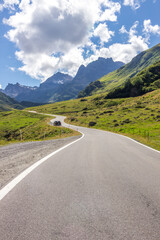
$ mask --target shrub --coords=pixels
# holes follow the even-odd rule
[[[126,119],[122,122],[125,123],[130,123],[131,122],[130,119]]]
[[[96,122],[89,122],[89,126],[91,127],[96,125]]]
[[[77,119],[73,117],[71,118],[70,119],[71,122],[76,121],[77,121]]]

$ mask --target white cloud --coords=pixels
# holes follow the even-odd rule
[[[83,49],[81,48],[75,48],[77,47],[73,48],[66,54],[62,56],[60,61],[61,61],[60,65],[63,70],[65,71],[67,69],[69,74],[72,75],[74,75],[79,67],[84,61],[83,54]]]
[[[130,29],[129,31],[126,30],[124,26],[122,26],[122,28],[120,30],[121,33],[127,33],[129,38],[127,44],[115,44],[110,47],[110,50],[113,54],[116,60],[125,62],[126,63],[128,62],[135,56],[140,52],[145,50],[149,48],[148,47],[146,39],[141,36],[138,36],[137,33],[137,27],[139,23],[137,20]],[[117,56],[116,54],[117,52]],[[119,52],[119,56],[118,54]]]
[[[116,13],[120,13],[121,6],[120,3],[117,2],[107,1],[105,3],[104,1],[104,5],[108,8],[106,9],[105,10],[105,11],[101,13],[99,20],[100,21],[108,21],[108,20],[113,22],[116,21],[117,21],[117,17]]]
[[[134,9],[137,9],[141,6],[141,2],[144,2],[146,0],[124,0],[123,4],[126,6],[130,6]]]
[[[128,33],[124,25],[123,25],[119,31],[121,34]]]
[[[148,49],[148,44],[147,46],[146,38],[144,38],[141,36],[137,36],[137,31],[136,29],[139,23],[137,20],[129,30],[128,32],[125,27],[126,26],[122,26],[122,28],[118,31],[123,34],[127,34],[128,36],[128,42],[126,43],[117,43],[113,44],[107,48],[103,47],[101,49],[97,49],[96,45],[93,45],[95,46],[91,49],[94,49],[94,55],[85,60],[85,64],[87,64],[90,62],[95,60],[99,57],[112,57],[114,61],[121,61],[125,63],[127,63],[132,60],[132,58],[136,56],[138,53]]]
[[[0,11],[3,11],[3,6],[4,5],[0,4]]]
[[[119,31],[121,34],[125,34],[125,33],[129,35],[130,38],[133,36],[137,34],[137,29],[136,31],[138,24],[139,26],[139,22],[137,20],[130,29],[131,30],[127,31],[124,25],[123,25]]]
[[[10,70],[14,72],[15,72],[15,68],[13,67],[9,67]]]
[[[126,35],[128,39],[126,43],[115,43],[107,48],[103,45],[106,43],[114,36],[114,31],[111,31],[105,21],[109,21],[113,22],[117,21],[117,15],[120,11],[121,7],[119,1],[115,2],[108,0],[56,0],[52,1],[40,0],[22,0],[19,4],[19,0],[5,0],[3,6],[13,10],[16,4],[19,9],[20,10],[11,15],[9,19],[4,19],[3,22],[12,27],[5,35],[8,39],[16,44],[18,49],[16,52],[17,59],[21,61],[23,65],[18,69],[24,72],[34,78],[42,80],[47,78],[57,71],[67,72],[73,76],[82,63],[86,64],[100,57],[111,57],[116,61],[128,62],[138,53],[147,49],[148,48],[146,35],[144,38],[136,33],[139,22],[135,22],[131,28],[127,31],[124,25],[119,31],[119,32]],[[159,25],[152,26],[150,20],[144,20],[144,32],[149,34],[159,32]],[[135,9],[139,7],[142,1],[124,0],[124,5],[129,6]],[[91,40],[93,36],[100,38],[101,48],[93,43]],[[89,56],[88,58],[84,59],[84,53]],[[14,71],[14,68],[9,68],[13,71]],[[94,27],[96,23],[96,29]]]
[[[114,2],[110,0],[84,0],[56,0],[52,1],[40,0],[5,0],[3,6],[10,9],[16,5],[20,9],[13,14],[12,14],[9,19],[4,19],[3,22],[12,28],[5,35],[8,39],[16,44],[19,50],[16,53],[17,58],[24,64],[19,70],[23,71],[34,78],[42,80],[59,70],[66,70],[67,66],[70,67],[69,72],[73,74],[75,73],[78,67],[84,60],[82,50],[83,46],[87,45],[90,41],[91,31],[93,34],[94,25],[100,21],[117,21],[117,15],[120,11],[121,6],[119,2]],[[113,34],[113,32],[108,30],[107,24],[105,30],[103,23],[102,25],[105,32],[103,35],[97,28],[97,33],[102,42],[107,42]]]
[[[0,4],[0,11],[1,11],[5,8],[7,8],[11,10],[14,10],[15,9],[15,5],[18,5],[20,2],[20,0],[3,0],[3,2],[4,3]]]
[[[135,36],[131,39],[130,39],[128,43],[124,44],[120,43],[116,43],[112,45],[107,48],[102,47],[104,48],[98,49],[96,50],[94,55],[87,59],[86,60],[86,64],[97,59],[98,57],[102,57],[107,58],[112,57],[114,61],[121,61],[125,63],[127,63],[132,60],[132,58],[136,56],[138,53],[147,49],[148,49],[148,46],[145,41],[141,36]]]
[[[102,24],[100,23],[94,31],[94,36],[99,37],[101,41],[102,45],[105,41],[106,43],[112,38],[110,37],[114,36],[114,32],[109,30],[107,25],[106,23]]]
[[[27,74],[34,78],[43,80],[47,78],[53,74],[53,72],[58,70],[57,64],[58,66],[58,58],[53,57],[41,52],[40,53],[28,54],[27,54],[23,51],[17,51],[16,54],[17,59],[23,62],[23,66],[19,68],[20,71],[24,71]]]
[[[2,85],[0,83],[0,89],[2,89]]]
[[[144,26],[144,27],[143,31],[147,34],[151,34],[160,35],[160,26],[158,25],[153,25],[155,26],[151,25],[151,21],[149,18],[148,20],[144,20],[144,24],[143,22]]]

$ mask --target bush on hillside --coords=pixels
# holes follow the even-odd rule
[[[107,94],[106,99],[119,98],[134,97],[142,95],[148,92],[150,92],[160,88],[160,62],[158,62],[145,69],[132,78],[130,78],[121,86],[117,88],[116,88]]]

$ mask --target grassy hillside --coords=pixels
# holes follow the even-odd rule
[[[107,98],[113,98],[132,97],[139,96],[157,89],[160,88],[160,61],[156,63],[155,63],[148,67],[143,70],[137,74],[132,78],[127,80],[121,87],[116,88],[108,93],[106,97]]]
[[[91,96],[92,95],[100,93],[108,92],[114,89],[115,88],[120,86],[125,83],[126,80],[133,77],[139,72],[151,65],[160,60],[160,44],[159,44],[148,50],[141,53],[134,58],[133,58],[131,62],[127,64],[115,71],[103,77],[97,81],[94,82],[87,86],[84,90],[79,93],[79,97]]]
[[[146,94],[140,97],[119,99],[105,99],[106,94],[103,94],[90,97],[51,104],[34,108],[31,109],[40,112],[59,114],[68,116],[68,122],[76,125],[87,126],[87,127],[91,126],[95,128],[101,129],[123,134],[131,137],[143,143],[152,147],[160,150],[160,89]]]
[[[0,111],[8,111],[14,108],[15,109],[23,109],[22,105],[15,100],[4,94],[5,93],[0,92]]]
[[[52,119],[54,118],[46,116],[30,113],[22,111],[18,111],[14,110],[16,111],[0,112],[0,145],[11,143],[28,141],[43,140],[68,137],[76,135],[78,135],[78,133],[69,129],[68,129],[61,127],[55,127],[51,126],[48,124],[51,118]]]

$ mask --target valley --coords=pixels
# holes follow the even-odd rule
[[[56,0],[52,1],[36,0],[1,0],[0,5],[1,32],[0,43],[1,48],[0,57],[0,239],[5,240],[160,240],[160,16],[160,0],[81,0]]]
[[[130,137],[138,141],[154,148],[160,151],[160,89],[151,92],[139,97],[131,98],[110,99],[106,99],[106,94],[97,95],[89,97],[73,100],[56,103],[32,108],[30,109],[43,113],[57,114],[67,116],[67,123],[72,123],[70,124],[76,125],[95,128],[122,134]]]
[[[104,58],[98,58],[97,60],[90,63],[87,66],[81,65],[78,70],[74,78],[67,74],[62,73],[58,72],[52,76],[41,83],[39,87],[29,87],[18,84],[20,83],[14,84],[8,84],[6,88],[2,92],[20,102],[24,101],[26,102],[43,103],[50,103],[62,101],[76,98],[79,92],[85,88],[90,82],[94,81],[107,74],[115,70],[124,65],[124,63],[120,62],[114,62],[111,57],[106,59]]]
[[[76,125],[95,128],[118,133],[128,136],[156,149],[160,150],[160,73],[160,43],[152,48],[139,54],[131,60],[128,64],[124,65],[120,62],[115,62],[111,59],[100,58],[96,61],[92,62],[86,66],[81,65],[74,79],[67,74],[57,73],[48,79],[37,88],[29,88],[18,85],[9,85],[6,89],[7,93],[12,96],[18,94],[15,98],[20,100],[33,100],[31,95],[39,102],[56,102],[44,105],[28,102],[18,102],[0,91],[0,103],[1,111],[17,109],[22,109],[31,106],[25,110],[35,110],[41,113],[57,114],[67,116],[67,122]],[[62,131],[58,128],[52,128],[48,125],[46,116],[39,116],[21,111],[15,111],[8,113],[1,112],[0,126],[1,136],[1,144],[5,144],[9,142],[20,141],[19,131],[23,130],[23,141],[37,140],[41,140],[45,137],[47,139],[70,136],[77,134],[71,130],[66,129]],[[111,71],[111,72],[97,80],[97,78]],[[23,92],[24,88],[28,91],[25,93]],[[29,98],[25,99],[26,93]],[[120,66],[120,68],[114,71],[112,71]],[[79,94],[76,100],[76,94]],[[87,88],[83,88],[88,84]],[[54,98],[55,93],[56,99]]]

